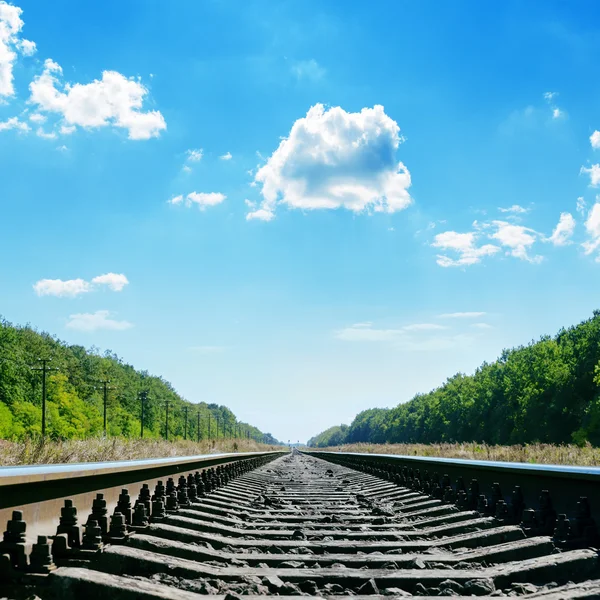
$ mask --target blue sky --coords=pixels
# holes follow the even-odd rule
[[[596,65],[600,44],[598,3],[530,2],[250,2],[104,2],[101,9],[77,2],[0,2],[0,291],[0,313],[15,323],[30,323],[69,342],[113,350],[135,366],[166,377],[188,400],[225,403],[241,417],[282,439],[303,440],[372,406],[392,406],[437,386],[457,371],[470,372],[502,351],[586,318],[599,306],[600,272],[600,84]]]

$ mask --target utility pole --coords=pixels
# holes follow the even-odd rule
[[[169,427],[169,400],[166,400],[165,404],[166,412],[165,433],[165,440],[168,441]]]
[[[208,438],[209,440],[212,439],[211,420],[211,413],[209,413],[208,416]]]
[[[215,417],[216,423],[216,435],[215,439],[218,439],[219,435],[219,421],[218,417]]]
[[[37,371],[41,371],[42,375],[42,437],[45,437],[46,433],[46,375],[48,371],[58,371],[58,368],[51,368],[46,365],[53,359],[47,358],[41,358],[37,361],[42,363],[42,367],[31,367],[32,370]]]
[[[140,437],[143,438],[144,434],[144,429],[145,409],[145,403],[147,400],[147,396],[148,392],[144,390],[139,393],[141,404],[141,428]]]
[[[201,422],[200,413],[198,410],[197,417],[197,440],[198,444],[200,440],[200,426]]]
[[[187,406],[186,405],[184,409],[185,411],[184,430],[184,440],[187,440],[187,431],[188,417],[188,413],[189,407]]]
[[[103,387],[103,434],[106,439],[107,436],[107,409],[108,389],[113,389],[107,385],[112,381],[109,379],[97,380]]]

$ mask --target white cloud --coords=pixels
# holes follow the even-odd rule
[[[192,192],[187,195],[187,201],[189,206],[192,203],[197,204],[202,210],[208,206],[214,206],[219,204],[223,202],[226,198],[225,194],[213,192],[209,193],[204,193]]]
[[[256,207],[256,203],[255,202],[248,199],[245,199],[244,202],[245,203],[247,207],[252,209]]]
[[[600,149],[600,131],[596,130],[595,130],[590,137],[590,141],[592,148],[596,149]]]
[[[562,110],[555,104],[554,99],[558,96],[558,92],[547,92],[543,94],[545,100],[546,100],[552,111],[552,119],[557,119],[565,117],[566,113]]]
[[[90,283],[82,279],[78,278],[73,280],[47,279],[42,279],[35,283],[33,287],[38,296],[74,297],[87,292],[91,291],[91,287]]]
[[[193,169],[189,166],[188,165],[184,165],[182,168],[183,171],[187,173],[191,172],[192,170]]]
[[[162,130],[166,129],[166,123],[161,113],[157,110],[144,112],[140,110],[148,90],[137,80],[126,77],[115,71],[103,71],[102,78],[87,84],[63,84],[59,79],[62,75],[62,68],[50,58],[44,62],[44,69],[42,74],[34,78],[29,87],[31,92],[30,103],[37,105],[39,111],[51,112],[60,114],[64,120],[63,125],[93,128],[110,126],[127,130],[129,139],[140,140],[158,136]]]
[[[292,67],[292,72],[298,80],[305,79],[316,81],[320,79],[325,75],[326,71],[316,60],[312,59],[296,62]]]
[[[37,50],[36,43],[30,40],[22,39],[18,45],[21,51],[24,56],[32,56]]]
[[[55,132],[45,132],[41,127],[36,130],[36,135],[39,137],[46,139],[56,139],[57,135]]]
[[[402,328],[406,331],[423,331],[440,330],[447,329],[447,327],[442,325],[430,323],[422,323],[418,324],[411,324]]]
[[[221,160],[227,161],[232,159],[232,154],[229,152],[228,152],[218,158],[222,159]]]
[[[259,220],[267,222],[273,220],[275,216],[274,212],[263,208],[261,208],[252,212],[251,212],[246,215],[246,220]]]
[[[20,17],[22,13],[22,9],[0,0],[0,96],[9,97],[14,95],[13,76],[13,69],[17,56],[16,52],[19,48],[20,41],[18,35],[22,28],[24,23]]]
[[[584,214],[586,207],[586,203],[583,197],[578,197],[576,203],[576,209],[578,213],[583,214]]]
[[[97,276],[92,279],[93,284],[101,285],[105,285],[113,291],[122,291],[125,286],[129,284],[127,277],[123,274],[109,273]]]
[[[203,157],[203,149],[190,149],[186,151],[187,156],[187,160],[193,162],[199,162]]]
[[[174,205],[185,204],[186,207],[190,207],[194,204],[198,205],[201,210],[203,210],[209,206],[214,206],[220,204],[227,198],[225,194],[214,192],[206,193],[192,192],[186,195],[188,196],[178,195],[172,198],[167,202]]]
[[[560,215],[559,221],[548,241],[549,241],[556,246],[563,246],[569,244],[571,236],[573,235],[576,223],[574,218],[570,213],[564,212]]]
[[[526,213],[530,210],[519,205],[513,205],[513,206],[506,208],[499,207],[498,209],[500,212],[507,213],[521,214]]]
[[[471,324],[471,327],[477,329],[482,329],[482,330],[486,329],[490,329],[493,327],[492,326],[486,323],[482,322],[478,323],[475,323]]]
[[[581,167],[580,173],[585,173],[589,174],[590,178],[590,185],[593,187],[597,187],[600,183],[600,164],[594,164],[589,168]]]
[[[587,219],[585,222],[585,229],[590,239],[582,244],[585,254],[591,254],[600,244],[600,202],[596,202],[589,211]]]
[[[72,329],[85,332],[92,332],[100,329],[111,330],[125,330],[133,327],[133,324],[127,321],[120,321],[109,318],[111,313],[107,310],[99,310],[93,313],[80,313],[70,315],[66,327]]]
[[[372,342],[389,342],[395,340],[404,333],[402,329],[375,329],[369,324],[358,324],[339,330],[334,333],[336,338],[345,341]]]
[[[76,129],[76,127],[75,126],[61,125],[60,130],[59,130],[61,135],[69,135],[73,133]]]
[[[446,313],[438,315],[438,318],[474,318],[481,317],[487,314],[484,312],[457,312],[453,313]]]
[[[384,107],[364,108],[358,113],[349,113],[338,107],[327,109],[321,104],[317,104],[308,111],[307,115],[294,123],[288,136],[282,140],[279,146],[263,166],[258,169],[254,182],[260,184],[263,200],[259,210],[248,214],[247,219],[272,220],[277,205],[283,204],[290,208],[310,210],[345,208],[354,212],[370,210],[392,213],[406,208],[413,201],[408,192],[411,183],[410,172],[394,157],[401,140],[397,123],[384,113]]]
[[[477,236],[476,232],[460,233],[453,231],[448,231],[436,235],[432,246],[446,251],[450,250],[456,252],[460,256],[455,260],[446,255],[437,255],[437,264],[443,267],[464,266],[480,263],[483,257],[492,255],[496,253],[500,250],[497,246],[490,244],[486,244],[476,247]]]
[[[41,114],[37,113],[33,113],[29,116],[29,120],[35,123],[44,123],[47,119],[47,117]]]
[[[528,251],[537,239],[537,233],[532,229],[520,225],[516,225],[503,221],[493,221],[492,225],[496,226],[497,230],[490,237],[499,241],[501,245],[509,249],[506,254],[531,262],[541,262],[542,256],[529,257]]]
[[[57,147],[56,149],[62,152],[69,150],[67,146],[63,144],[63,145]]]
[[[5,121],[0,123],[0,131],[8,130],[13,129],[17,130],[21,132],[26,132],[30,131],[30,126],[26,123],[21,121],[16,117],[12,117]]]
[[[33,287],[38,296],[76,297],[76,296],[93,291],[95,286],[105,285],[113,291],[121,291],[129,282],[124,274],[107,273],[93,278],[90,282],[80,278],[71,280],[49,279],[42,279],[35,283]]]

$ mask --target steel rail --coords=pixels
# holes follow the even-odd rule
[[[38,536],[55,530],[65,500],[70,499],[78,509],[81,522],[85,522],[90,512],[96,493],[103,492],[109,512],[113,510],[117,503],[122,488],[127,487],[133,495],[137,495],[144,482],[153,488],[158,480],[240,460],[284,453],[280,451],[264,452],[228,453],[153,459],[84,463],[0,467],[0,523],[3,527],[10,518],[14,509],[20,509],[27,524],[27,545],[29,549]]]
[[[572,516],[577,513],[580,497],[587,497],[590,502],[592,515],[596,523],[600,523],[600,467],[553,465],[431,457],[384,454],[358,453],[311,450],[304,450],[306,454],[328,460],[356,460],[365,461],[376,467],[400,469],[405,467],[414,473],[418,468],[421,477],[426,473],[441,477],[448,475],[454,487],[460,477],[467,487],[472,479],[477,479],[482,493],[488,493],[494,484],[499,484],[507,504],[516,485],[520,487],[527,508],[537,509],[542,491],[548,490],[556,513]]]

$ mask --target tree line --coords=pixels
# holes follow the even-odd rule
[[[95,347],[87,350],[82,346],[68,344],[45,332],[39,332],[29,326],[15,326],[0,317],[0,438],[16,441],[41,435],[42,423],[42,398],[43,374],[39,369],[41,359],[47,359],[48,372],[46,376],[46,436],[55,439],[82,439],[104,434],[104,386],[106,381],[107,436],[139,437],[142,430],[142,402],[144,438],[167,437],[171,439],[205,439],[219,437],[250,437],[260,442],[272,444],[278,443],[274,437],[249,424],[238,421],[235,415],[225,406],[202,402],[194,404],[181,397],[167,380],[144,371],[137,371],[110,350],[102,353]]]
[[[412,399],[393,408],[375,408],[361,411],[350,425],[333,426],[308,440],[311,446],[324,447],[356,442],[391,443],[484,442],[490,444],[567,443],[600,445],[600,311],[594,311],[593,317],[567,329],[561,329],[555,337],[544,336],[526,346],[505,350],[495,362],[482,364],[473,375],[457,374],[449,378],[444,384],[428,393],[417,395]]]

